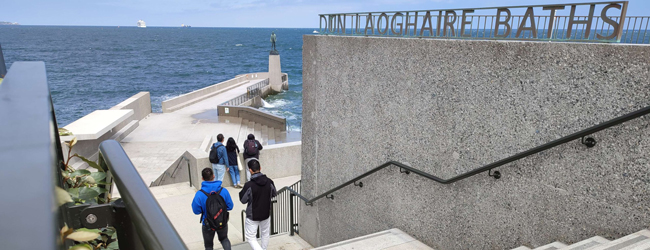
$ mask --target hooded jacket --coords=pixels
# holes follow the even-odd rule
[[[203,181],[201,189],[202,190],[208,193],[214,192],[221,190],[220,194],[224,199],[226,203],[227,209],[228,211],[232,210],[234,205],[230,195],[228,191],[224,187],[222,190],[222,181]],[[203,212],[205,211],[205,207],[207,199],[207,197],[202,191],[197,191],[192,202],[192,209],[195,214],[201,214],[201,223],[205,224],[203,216]]]
[[[239,194],[240,201],[244,204],[248,203],[246,210],[246,217],[254,221],[262,221],[268,219],[270,215],[271,203],[271,199],[277,195],[273,181],[261,173],[256,173],[251,176],[251,181],[247,182],[242,189]]]
[[[263,149],[262,145],[261,144],[258,140],[256,140],[254,135],[253,134],[249,134],[246,141],[243,143],[244,153],[243,152],[244,159],[253,158],[259,159],[259,151]],[[258,153],[254,156],[250,156],[246,154],[246,146],[250,143],[252,143],[255,142],[257,146],[258,150]]]

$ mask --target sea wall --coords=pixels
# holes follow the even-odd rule
[[[162,109],[163,113],[172,112],[198,102],[204,100],[217,94],[222,93],[242,84],[248,82],[250,77],[246,75],[241,75],[232,79],[209,86],[195,91],[190,92],[162,102]]]
[[[447,179],[572,133],[650,105],[650,45],[500,41],[481,41],[324,36],[306,35],[304,39],[303,55],[302,192],[305,197],[314,197],[390,160],[402,162],[428,173]],[[498,168],[503,176],[497,180],[483,173],[446,186],[414,174],[402,174],[393,166],[362,179],[364,187],[349,186],[334,193],[334,200],[323,199],[301,209],[300,236],[316,247],[392,228],[398,228],[436,249],[506,249],[526,245],[534,247],[557,241],[572,243],[597,235],[615,238],[647,228],[650,217],[650,139],[650,116],[645,116],[591,135],[599,142],[592,148],[587,148],[577,140]]]

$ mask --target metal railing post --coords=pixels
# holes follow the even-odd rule
[[[294,203],[293,199],[295,195],[292,193],[291,193],[289,198],[290,202],[290,215],[289,213],[290,221],[290,236],[293,236],[294,234],[294,219],[293,215],[294,213],[294,209],[293,207]]]

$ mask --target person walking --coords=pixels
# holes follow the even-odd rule
[[[248,167],[248,163],[252,160],[254,159],[259,161],[259,151],[263,149],[262,145],[261,144],[258,140],[256,140],[254,135],[253,134],[249,134],[246,141],[245,141],[243,145],[244,149],[243,157],[244,155],[244,164],[246,167],[246,171],[247,181],[250,181],[251,177]]]
[[[238,155],[240,151],[234,139],[230,137],[227,142],[226,149],[228,156],[228,166],[234,188],[240,188],[244,187],[240,184],[240,174],[238,166]]]
[[[212,167],[217,181],[223,181],[224,176],[228,169],[227,165],[229,161],[226,149],[223,144],[224,138],[223,134],[217,134],[217,142],[213,144],[210,154],[210,162],[212,163]]]
[[[222,182],[215,179],[212,168],[206,168],[202,170],[202,177],[203,181],[201,185],[201,189],[196,193],[192,202],[192,209],[195,214],[201,214],[202,232],[205,250],[213,250],[214,246],[214,237],[216,233],[221,244],[224,250],[231,250],[231,244],[228,238],[228,230],[227,225],[229,214],[227,211],[231,211],[234,205],[228,191],[222,187]],[[226,213],[222,213],[224,204],[226,209]],[[224,222],[220,229],[219,222]],[[213,217],[214,219],[208,218]],[[218,195],[221,197],[216,197]]]
[[[251,174],[251,181],[247,182],[239,193],[240,201],[244,204],[248,204],[246,210],[246,218],[244,222],[245,228],[245,236],[246,240],[254,250],[266,250],[269,242],[270,234],[270,219],[271,199],[277,195],[277,192],[273,181],[261,173],[261,167],[258,160],[253,159],[249,161],[248,168]],[[261,233],[261,245],[257,242],[256,235],[259,226]]]

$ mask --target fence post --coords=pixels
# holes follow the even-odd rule
[[[293,229],[294,221],[294,216],[293,218],[294,210],[293,206],[294,202],[293,199],[295,195],[292,193],[290,193],[290,215],[289,213],[290,221],[290,236],[293,236],[294,234],[294,227]]]

